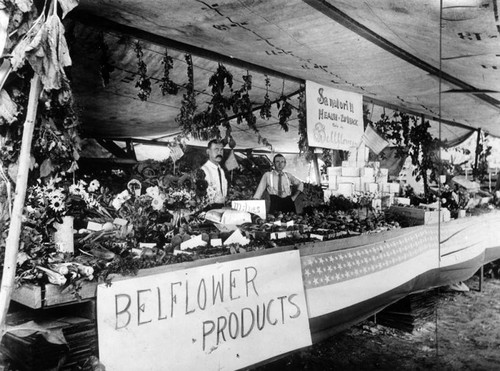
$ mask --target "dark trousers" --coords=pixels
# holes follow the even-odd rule
[[[295,212],[295,204],[291,197],[292,196],[285,197],[283,198],[276,195],[270,195],[270,206],[269,213],[271,214],[275,214],[278,212]]]

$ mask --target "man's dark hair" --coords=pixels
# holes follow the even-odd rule
[[[207,145],[207,149],[210,149],[213,143],[214,144],[222,144],[222,142],[221,141],[217,139],[212,139],[214,140],[210,140]]]
[[[285,161],[286,161],[285,157],[281,154],[276,154],[273,159],[273,164],[277,158],[281,157],[285,159]]]

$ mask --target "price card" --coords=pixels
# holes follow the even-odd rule
[[[120,218],[116,218],[113,220],[113,224],[121,226],[124,226],[128,224],[128,221],[124,219]]]
[[[289,227],[294,226],[294,222],[295,221],[291,220],[287,222],[286,221],[286,226]]]
[[[184,250],[190,248],[195,248],[199,246],[205,246],[207,243],[203,240],[201,235],[197,235],[188,240],[181,243],[180,248],[182,250]]]
[[[323,241],[323,237],[324,239],[323,235],[320,235],[311,233],[310,236],[310,238],[319,239],[317,240]]]
[[[93,231],[98,231],[102,230],[102,224],[90,221],[89,221],[86,229]]]
[[[279,226],[283,225],[282,224],[280,220],[276,221],[272,224]]]
[[[222,246],[222,239],[218,238],[220,239],[212,239],[210,240],[210,244],[212,247],[221,246]]]
[[[224,242],[224,245],[234,244],[235,243],[239,244],[243,246],[248,244],[251,241],[241,233],[240,229],[236,229]]]
[[[285,231],[283,232],[277,232],[277,239],[287,238],[287,232]]]

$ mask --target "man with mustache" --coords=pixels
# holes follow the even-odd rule
[[[205,178],[208,183],[208,187],[211,187],[215,192],[215,197],[210,208],[219,208],[224,206],[228,185],[224,171],[220,165],[223,159],[223,144],[217,140],[212,140],[208,143],[207,148],[208,160],[201,168],[205,174]]]
[[[270,201],[269,213],[274,214],[280,212],[296,212],[295,200],[300,193],[303,192],[304,186],[302,182],[291,174],[283,171],[286,165],[286,159],[282,154],[278,154],[273,158],[274,170],[267,172],[263,175],[253,198],[257,200],[261,198],[265,190],[269,193]]]

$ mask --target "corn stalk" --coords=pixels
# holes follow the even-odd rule
[[[6,242],[3,275],[2,275],[0,295],[0,336],[4,333],[6,318],[14,285],[18,250],[22,225],[22,214],[25,200],[30,162],[31,147],[38,103],[41,89],[41,84],[39,76],[36,73],[31,82],[29,98],[25,123],[23,129],[23,133],[21,151],[19,157],[19,164],[16,182],[16,189],[13,206],[8,236]]]

